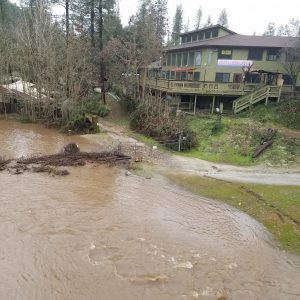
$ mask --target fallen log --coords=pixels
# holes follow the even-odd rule
[[[257,148],[252,156],[252,158],[256,158],[264,151],[273,144],[273,140],[270,140],[266,142],[261,145]]]

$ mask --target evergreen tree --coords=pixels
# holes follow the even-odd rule
[[[275,34],[276,29],[275,27],[275,23],[270,22],[268,25],[266,30],[263,34],[263,36],[274,36]]]
[[[184,26],[183,31],[185,32],[189,32],[190,30],[190,21],[188,17],[186,24]]]
[[[213,25],[211,20],[211,16],[209,15],[205,24],[204,23],[204,27],[208,27]]]
[[[228,20],[228,18],[227,13],[225,9],[223,9],[219,16],[218,20],[218,24],[219,24],[227,28],[229,27]]]
[[[202,12],[202,8],[200,5],[200,8],[198,10],[196,15],[195,26],[194,25],[195,30],[199,29],[201,28],[202,14],[203,14]]]
[[[156,17],[157,21],[156,22],[157,26],[156,34],[161,43],[163,43],[167,33],[168,23],[168,17],[167,19],[168,13],[168,0],[156,0],[155,6],[156,8]]]
[[[179,5],[177,5],[176,12],[173,20],[172,33],[172,41],[175,45],[179,44],[180,38],[180,33],[182,32],[183,26],[183,9],[181,4]]]

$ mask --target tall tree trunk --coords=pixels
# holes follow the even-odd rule
[[[90,5],[90,25],[91,41],[91,45],[94,49],[95,47],[95,5],[94,0],[91,0]]]
[[[98,24],[99,36],[99,46],[100,54],[103,50],[103,0],[99,0],[99,8],[98,6],[99,12],[99,20]],[[105,106],[106,104],[105,83],[105,73],[104,66],[105,68],[103,57],[102,59],[102,55],[100,58],[100,73],[101,89],[102,99]]]
[[[66,70],[66,93],[68,98],[70,95],[70,76],[69,57],[69,44],[70,28],[70,24],[69,7],[70,3],[68,2],[71,0],[65,0],[65,5],[66,31],[66,53],[67,57]]]

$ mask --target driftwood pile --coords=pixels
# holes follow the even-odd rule
[[[267,132],[266,133],[261,140],[260,145],[257,147],[252,156],[254,158],[256,158],[261,154],[269,147],[273,144],[273,139],[275,136],[278,130],[276,129],[268,128]]]
[[[42,172],[50,174],[64,176],[69,174],[69,171],[67,170],[58,169],[58,167],[77,166],[83,166],[87,163],[106,164],[111,166],[114,165],[118,165],[128,163],[132,157],[124,155],[120,153],[112,152],[96,152],[92,153],[84,152],[80,152],[78,146],[75,144],[69,144],[64,148],[64,152],[56,154],[28,158],[24,158],[16,160],[4,160],[0,158],[0,171],[8,170],[11,174],[21,174],[26,171],[35,172]]]

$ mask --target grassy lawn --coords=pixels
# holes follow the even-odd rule
[[[179,186],[196,194],[222,201],[245,212],[257,220],[265,225],[274,236],[277,241],[281,244],[282,248],[300,255],[300,186],[274,186],[251,184],[232,183],[203,177],[187,175],[183,173],[168,173],[167,177]]]
[[[248,115],[234,116],[223,116],[221,122],[221,126],[218,131],[214,131],[217,119],[216,115],[204,115],[189,117],[188,121],[188,126],[197,133],[199,145],[196,149],[182,153],[182,155],[211,161],[236,165],[244,165],[244,166],[262,163],[266,163],[270,165],[279,166],[284,166],[293,163],[300,155],[300,146],[299,141],[293,140],[287,140],[282,134],[278,133],[274,140],[274,144],[257,159],[253,159],[252,155],[268,127],[271,117],[267,115],[265,120],[260,121],[252,116],[251,119]],[[276,124],[272,124],[276,129]]]

